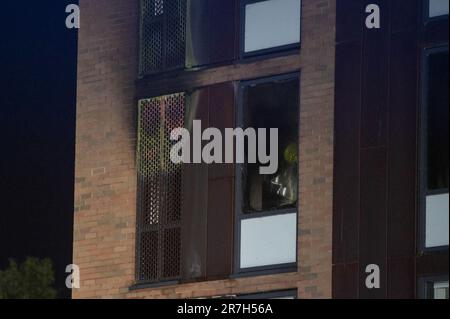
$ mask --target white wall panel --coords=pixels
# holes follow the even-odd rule
[[[247,219],[241,221],[241,231],[240,264],[240,268],[247,268],[272,265],[276,265],[296,262],[297,232],[297,213],[278,215],[267,217]]]
[[[246,6],[245,15],[245,53],[286,45],[300,43],[300,24],[301,0],[269,0],[260,2],[253,3]]]
[[[426,203],[426,247],[429,248],[449,245],[449,194],[439,195],[427,196]]]

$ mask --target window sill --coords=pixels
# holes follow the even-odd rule
[[[234,279],[250,277],[256,277],[261,276],[274,275],[290,273],[296,273],[298,269],[297,265],[293,264],[282,268],[273,268],[259,269],[254,269],[246,270],[242,269],[238,272],[229,276],[230,279]]]
[[[178,285],[181,283],[180,282],[176,280],[174,281],[169,281],[150,283],[136,283],[130,287],[129,286],[129,291],[146,290],[144,289],[159,288],[165,287],[167,286]]]

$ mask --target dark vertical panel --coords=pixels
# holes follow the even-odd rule
[[[212,86],[209,88],[210,96],[209,114],[210,126],[221,130],[223,137],[225,132],[225,128],[235,128],[235,106],[234,87],[233,83],[229,82]],[[209,169],[210,179],[230,177],[234,176],[234,165],[230,164],[214,164],[209,165]],[[224,146],[223,144],[223,156],[224,154]]]
[[[361,95],[361,48],[360,43],[355,42],[338,45],[336,49],[336,84],[335,107],[335,167],[333,229],[333,263],[356,262],[358,257],[358,227],[359,205],[359,135]]]
[[[389,259],[388,262],[388,296],[386,297],[393,299],[411,299],[415,298],[415,280],[414,257],[412,256],[410,257]]]
[[[402,256],[412,256],[415,252],[415,244],[414,240],[415,235],[416,203],[416,188],[417,160],[416,156],[418,99],[417,88],[417,37],[416,30],[398,33],[392,35],[390,82],[391,89],[389,113],[389,192],[388,227],[389,257]]]
[[[210,6],[209,12],[210,24],[210,63],[216,63],[235,60],[236,50],[236,29],[237,9],[236,0],[216,0],[214,1],[208,1]]]
[[[208,168],[206,164],[183,164],[183,179],[182,228],[182,278],[186,280],[197,278],[203,278],[206,274],[206,257],[207,235],[207,221],[208,179]],[[188,101],[185,126],[192,132],[192,120],[197,119],[201,120],[203,127],[208,126],[208,116],[209,93],[207,89],[203,89],[194,92],[190,97]]]
[[[386,212],[386,188],[387,184],[386,175],[387,171],[386,162],[386,149],[383,147],[379,148],[372,148],[361,151],[361,194],[360,247],[359,251],[360,255],[360,297],[365,298],[385,298],[387,286],[386,277],[387,272],[386,263],[386,223],[387,219]],[[381,289],[367,289],[365,282],[366,276],[365,269],[368,264],[375,264],[380,267]]]
[[[417,27],[419,9],[423,0],[390,0],[391,4],[391,28],[392,32],[398,32],[398,31]]]
[[[207,275],[209,279],[214,278],[227,276],[232,273],[233,234],[234,180],[234,166],[230,164],[210,164],[209,170],[208,211],[208,236],[207,259]],[[235,106],[234,87],[233,83],[225,83],[212,86],[209,89],[210,96],[209,111],[210,126],[220,129],[224,135],[225,128],[235,128],[235,117],[234,119]]]
[[[188,14],[187,19],[187,38],[186,63],[188,67],[200,66],[234,60],[236,49],[236,0],[188,0],[188,5],[187,10]]]
[[[234,203],[233,196],[233,178],[227,178],[223,179],[209,180],[208,203],[208,234],[207,238],[208,242],[207,249],[207,275],[208,279],[220,278],[228,276],[232,273],[232,255],[233,235],[232,231],[233,219],[232,221]]]
[[[352,264],[338,265],[333,266],[333,299],[354,299],[358,298],[358,270],[359,266],[356,262]]]
[[[388,72],[389,44],[389,0],[379,0],[371,2],[380,5],[381,19],[381,29],[370,29],[364,28],[363,55],[363,98],[361,122],[362,120],[361,143],[362,147],[370,147],[386,145],[387,122]]]
[[[362,0],[337,0],[336,7],[336,42],[338,43],[352,41],[356,41],[360,40],[362,36],[362,32],[364,25],[364,16],[361,14],[365,11]]]

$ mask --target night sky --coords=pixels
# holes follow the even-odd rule
[[[76,81],[76,43],[77,31],[65,28],[65,5],[78,2],[71,0],[20,1],[14,0],[3,0],[0,4],[0,178],[0,269],[6,265],[9,257],[21,261],[28,256],[51,258],[54,262],[56,277],[56,284],[60,297],[67,297],[71,294],[65,287],[65,266],[72,261],[72,249],[73,199]]]

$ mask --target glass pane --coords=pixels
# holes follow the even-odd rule
[[[267,217],[247,219],[241,221],[241,240],[240,263],[240,268],[247,268],[292,263],[296,262],[297,225],[297,213],[291,214],[279,215]]]
[[[448,189],[449,185],[449,127],[448,123],[449,113],[449,98],[448,94],[449,74],[448,52],[433,53],[429,57],[428,89],[427,130],[427,164],[428,186],[429,191]]]
[[[246,87],[244,94],[244,128],[266,128],[269,136],[269,128],[278,128],[278,171],[272,175],[261,175],[259,170],[261,166],[267,166],[259,163],[253,164],[244,164],[242,179],[242,199],[242,212],[247,213],[266,211],[287,208],[296,208],[297,204],[298,174],[298,129],[299,107],[299,82],[298,77],[284,81],[265,83]],[[269,145],[265,149],[270,150]],[[244,147],[247,153],[248,147]]]
[[[449,299],[449,283],[447,282],[436,282],[438,283],[434,283],[434,299]]]
[[[429,0],[429,16],[430,18],[449,14],[449,0]]]
[[[298,43],[300,42],[300,22],[301,0],[270,0],[253,3],[245,6],[245,52],[251,52],[271,48]]]
[[[426,201],[426,247],[428,248],[444,246],[449,246],[449,194],[443,194],[439,195],[427,196]]]

